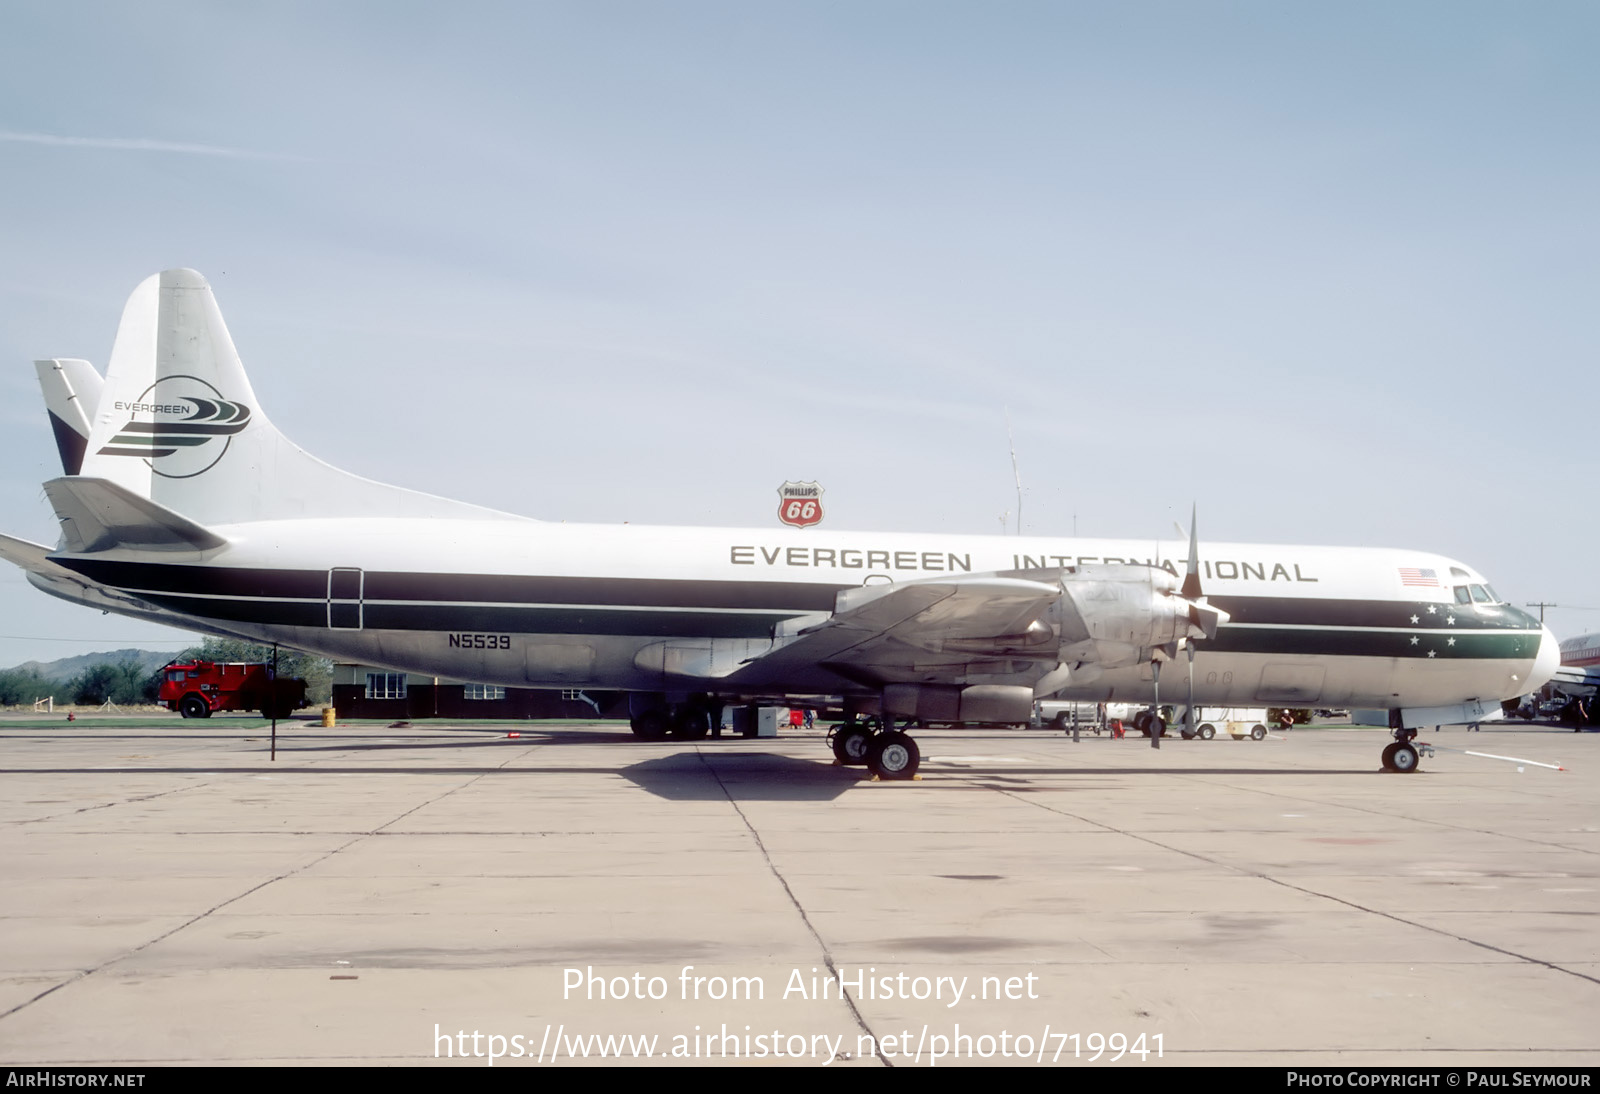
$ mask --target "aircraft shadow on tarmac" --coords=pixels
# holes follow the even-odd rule
[[[714,757],[696,753],[679,753],[637,763],[617,772],[650,793],[670,801],[772,801],[833,800],[868,777],[863,769],[848,769],[823,762],[762,753],[726,754]]]

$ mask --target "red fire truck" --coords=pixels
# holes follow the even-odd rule
[[[273,678],[272,667],[269,663],[219,663],[197,660],[169,663],[163,670],[163,680],[157,698],[171,710],[180,712],[184,718],[207,718],[215,711],[242,710],[259,710],[264,718],[285,718],[294,710],[306,705],[306,682],[298,678]]]

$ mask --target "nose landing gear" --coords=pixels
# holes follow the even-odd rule
[[[1382,768],[1386,771],[1400,773],[1411,773],[1417,770],[1423,756],[1433,757],[1433,747],[1425,743],[1412,744],[1418,732],[1414,729],[1397,728],[1393,731],[1395,738],[1395,742],[1385,747],[1381,756]]]

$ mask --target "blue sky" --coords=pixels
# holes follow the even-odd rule
[[[283,432],[330,462],[370,476],[553,520],[770,525],[782,480],[821,480],[830,527],[996,533],[1016,506],[1005,419],[1015,435],[1028,533],[1156,537],[1198,502],[1202,535],[1219,540],[1416,546],[1467,560],[1513,601],[1551,600],[1558,635],[1600,630],[1600,595],[1588,566],[1600,534],[1586,488],[1600,336],[1598,7],[1582,3],[1073,3],[69,4],[10,1],[0,16],[0,528],[52,543],[56,527],[38,484],[59,471],[29,361],[81,355],[104,367],[124,298],[144,275],[182,264],[209,277],[262,402]],[[0,666],[182,635],[50,601],[9,569],[0,575]]]

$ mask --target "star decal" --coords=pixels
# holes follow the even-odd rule
[[[1413,624],[1417,624],[1420,620],[1418,615],[1414,614],[1410,617],[1410,622]]]
[[[1412,636],[1410,640],[1410,644],[1415,646],[1419,644],[1419,638],[1416,636]]]
[[[1436,607],[1432,605],[1428,605],[1428,614],[1436,614]]]
[[[1447,624],[1453,625],[1455,621],[1454,614],[1447,616]]]
[[[1427,654],[1428,658],[1433,658],[1437,655],[1434,650],[1429,650]]]
[[[1455,641],[1454,637],[1447,638],[1447,645],[1452,646],[1454,645]]]

